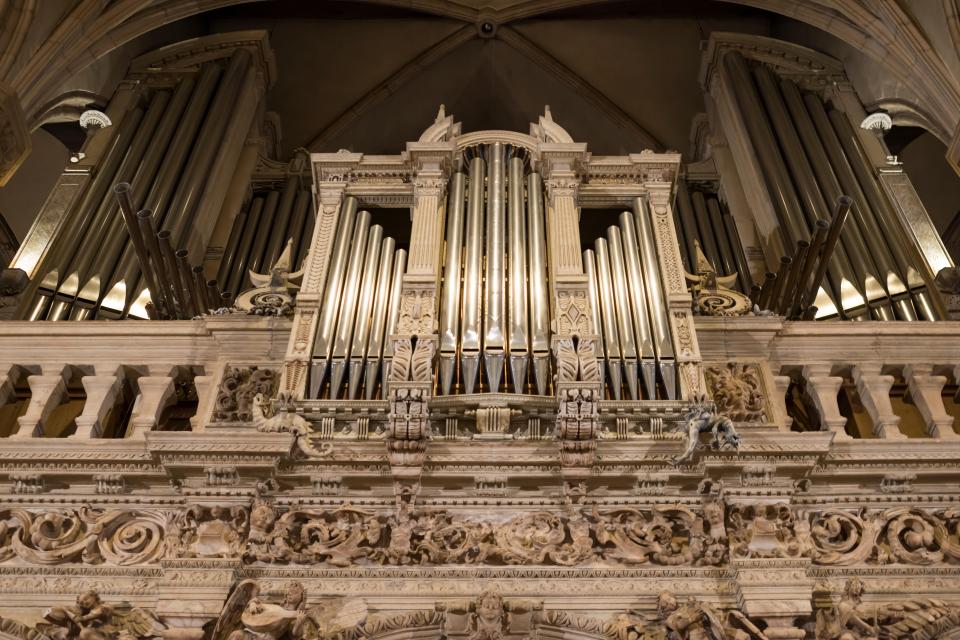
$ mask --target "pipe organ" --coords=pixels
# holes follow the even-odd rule
[[[720,171],[719,181],[733,190],[748,184],[759,187],[743,191],[762,233],[767,262],[771,266],[782,256],[790,262],[802,261],[821,221],[828,220],[835,204],[843,195],[851,198],[850,214],[829,261],[825,280],[815,302],[816,317],[861,320],[934,320],[943,318],[942,304],[932,283],[933,272],[880,182],[881,173],[870,160],[863,135],[850,122],[862,108],[854,96],[839,64],[823,55],[791,45],[782,58],[776,46],[766,54],[742,45],[740,35],[715,34],[705,55],[702,78],[711,95],[711,127],[734,142],[717,162],[725,164],[726,176]],[[679,208],[685,235],[707,218],[714,224],[716,243],[699,236],[707,258],[728,269],[737,254],[724,255],[721,241],[726,225],[718,224],[695,191],[688,200],[681,189]],[[791,55],[803,62],[793,65],[784,62]]]

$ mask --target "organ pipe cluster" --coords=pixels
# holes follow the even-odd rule
[[[704,255],[717,273],[724,275],[737,274],[738,289],[744,293],[750,293],[753,283],[734,218],[717,196],[713,193],[697,190],[691,192],[682,180],[678,184],[677,203],[674,212],[681,256],[688,273],[696,273],[697,257],[695,243],[699,243]]]
[[[248,286],[247,275],[250,271],[262,273],[270,269],[280,256],[288,239],[292,240],[291,262],[294,272],[300,268],[308,250],[314,223],[309,190],[302,188],[299,175],[294,174],[288,178],[282,190],[262,190],[255,193],[249,204],[239,212],[233,224],[220,264],[217,279],[225,291],[235,296]]]
[[[447,208],[446,239],[440,317],[440,390],[442,394],[510,391],[543,395],[549,393],[550,325],[542,180],[539,173],[530,170],[525,150],[497,142],[465,149],[464,160],[468,173],[458,169],[451,178]]]
[[[751,68],[741,53],[732,50],[723,57],[723,71],[740,110],[780,223],[783,244],[794,254],[809,243],[818,220],[826,219],[830,210],[827,203],[837,201],[843,193],[852,197],[849,223],[844,226],[826,273],[826,283],[817,305],[821,315],[850,319],[907,320],[939,320],[938,312],[914,260],[897,216],[877,181],[868,158],[845,114],[825,103],[817,94],[801,90],[793,80],[779,78],[767,67],[759,64]]]
[[[66,215],[61,227],[70,233],[58,233],[37,267],[39,285],[25,298],[29,306],[22,311],[26,319],[39,320],[145,317],[150,291],[132,244],[128,242],[117,200],[109,192],[110,185],[129,182],[137,186],[129,201],[132,211],[150,210],[157,232],[162,233],[173,248],[185,245],[201,204],[209,197],[210,180],[217,158],[217,152],[231,122],[231,113],[253,71],[250,51],[237,49],[224,67],[216,63],[205,64],[195,76],[183,77],[173,88],[152,90],[122,118],[96,171],[80,198]]]
[[[621,400],[625,388],[630,400],[666,398],[676,399],[676,371],[673,345],[671,339],[666,301],[660,275],[650,213],[643,197],[634,199],[634,211],[620,213],[618,224],[608,227],[606,235],[595,240],[592,249],[586,249],[583,254],[585,271],[588,278],[588,295],[606,367],[605,385],[612,399]]]
[[[309,394],[311,398],[336,399],[357,399],[362,389],[364,399],[376,398],[393,354],[389,336],[395,333],[399,313],[402,279],[406,265],[406,250],[397,248],[394,238],[385,237],[381,225],[371,225],[371,214],[366,211],[357,212],[357,200],[348,196],[344,201],[336,229],[312,359]]]

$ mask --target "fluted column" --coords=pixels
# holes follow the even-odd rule
[[[81,377],[86,396],[84,407],[81,415],[76,418],[75,422],[77,427],[75,433],[67,437],[79,439],[99,438],[102,434],[102,421],[113,406],[120,388],[122,377],[118,375],[91,375]]]
[[[162,411],[174,398],[175,392],[173,375],[157,375],[152,371],[151,374],[140,377],[137,382],[139,393],[134,406],[127,431],[126,438],[139,440],[144,438],[144,434],[157,426]],[[172,374],[172,369],[168,371]]]
[[[43,437],[44,424],[54,409],[61,403],[67,391],[62,371],[52,375],[33,375],[26,377],[31,393],[31,399],[26,412],[17,419],[19,426],[18,432],[10,437],[20,439],[36,437]]]
[[[807,388],[814,403],[820,415],[822,430],[834,432],[836,440],[852,439],[845,431],[846,419],[840,412],[837,397],[843,382],[843,377],[830,375],[831,366],[827,364],[814,364],[803,366],[802,374],[807,383]]]
[[[954,440],[959,440],[960,436],[953,430],[954,418],[946,412],[942,396],[942,392],[947,380],[946,376],[932,375],[933,365],[909,365],[904,368],[904,374],[912,400],[923,417],[929,434],[933,437]]]
[[[863,363],[853,367],[853,378],[862,402],[873,421],[875,434],[879,437],[889,439],[906,439],[905,435],[900,432],[899,425],[901,418],[894,413],[889,396],[890,390],[895,380],[893,376],[881,374],[881,363]]]

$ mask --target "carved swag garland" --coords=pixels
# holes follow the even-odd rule
[[[332,565],[479,565],[722,566],[731,558],[808,557],[817,565],[831,566],[900,564],[917,566],[960,563],[960,510],[901,507],[883,510],[826,509],[804,513],[788,505],[726,505],[719,499],[708,499],[700,512],[681,505],[570,509],[563,513],[543,511],[522,514],[503,521],[478,520],[441,510],[400,511],[390,514],[346,506],[334,508],[293,508],[282,512],[264,500],[255,500],[251,507],[212,508],[195,506],[179,511],[80,508],[38,511],[18,508],[0,511],[0,562],[15,564],[157,565],[163,558],[241,558],[247,563]]]

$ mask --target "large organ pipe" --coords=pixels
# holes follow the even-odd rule
[[[717,245],[717,232],[712,226],[708,209],[703,193],[695,190],[691,195],[696,220],[699,231],[698,235],[702,249],[708,260],[715,269],[722,272],[724,268]],[[692,263],[695,269],[696,260],[695,256]]]
[[[784,156],[789,167],[802,203],[807,223],[810,227],[830,209],[817,183],[815,176],[772,71],[762,64],[754,70],[758,87],[771,118],[778,139],[784,150]],[[887,292],[876,277],[877,270],[870,262],[868,253],[859,234],[853,234],[844,240],[832,256],[827,276],[833,291],[838,294],[843,308],[842,315],[857,316],[867,310],[860,302],[861,296],[869,306],[871,313],[880,319],[892,319],[893,315],[887,300]],[[850,254],[845,249],[846,245],[850,247]],[[852,289],[864,295],[859,296]]]
[[[847,196],[840,196],[837,200],[826,238],[823,243],[822,256],[829,256],[836,246],[847,217],[853,203],[852,199]],[[801,307],[805,316],[817,295],[817,291],[825,275],[828,261],[821,258],[812,282],[801,300]]]
[[[614,399],[620,401],[622,386],[622,355],[620,347],[620,341],[615,309],[617,305],[614,295],[611,271],[607,241],[603,238],[596,238],[594,248],[597,267],[596,273],[600,298],[601,314],[603,325],[604,348],[608,370],[609,386]]]
[[[636,338],[637,349],[640,360],[640,368],[647,398],[656,399],[656,355],[648,312],[646,304],[647,294],[639,255],[640,251],[633,214],[624,211],[619,217],[620,229],[623,241],[627,280],[629,287],[629,295],[622,300],[629,299],[630,306]]]
[[[382,359],[385,331],[388,322],[387,313],[391,294],[392,270],[394,266],[395,242],[393,238],[387,236],[381,245],[375,295],[372,311],[372,322],[364,356],[365,361],[364,386],[366,399],[372,399],[375,392]]]
[[[176,122],[176,130],[165,149],[159,169],[149,189],[138,190],[134,193],[136,209],[143,208],[158,212],[161,219],[175,193],[175,188],[188,154],[194,142],[204,114],[221,72],[218,65],[212,63],[202,66],[193,86],[189,86],[189,101]],[[133,302],[141,299],[144,286],[139,283],[140,265],[129,245],[125,248],[111,279],[111,284],[101,306],[111,315],[123,314],[128,308],[133,312],[136,306]]]
[[[116,214],[117,206],[115,198],[105,195],[96,211],[92,222],[81,244],[82,248],[77,254],[69,270],[78,274],[81,286],[69,317],[74,320],[84,320],[91,316],[100,298],[102,286],[110,274],[96,269],[96,261],[103,255],[102,251],[112,238],[123,237],[122,218]],[[155,132],[170,98],[170,93],[166,91],[156,91],[114,178],[114,182],[130,182],[138,170],[151,143]],[[90,249],[97,246],[97,250]]]
[[[910,301],[902,302],[907,295],[906,288],[893,271],[889,263],[889,257],[876,245],[877,240],[867,217],[866,200],[846,158],[819,97],[808,93],[803,99],[809,117],[829,160],[830,165],[836,173],[843,194],[849,194],[853,200],[853,205],[851,210],[853,223],[849,227],[848,234],[842,236],[846,243],[848,237],[859,243],[860,249],[853,249],[854,252],[863,251],[873,258],[885,279],[887,291],[899,313],[905,316],[904,319],[916,319]]]
[[[830,110],[829,117],[870,206],[870,210],[867,214],[871,232],[868,236],[868,242],[872,242],[881,253],[885,247],[890,250],[883,255],[891,257],[899,275],[897,282],[888,286],[903,286],[902,278],[906,278],[906,285],[910,290],[923,318],[927,320],[940,320],[940,315],[931,299],[931,295],[920,273],[914,266],[904,242],[906,236],[888,200],[882,192],[873,172],[872,167],[853,128],[845,115],[837,110]],[[908,300],[904,299],[897,306],[906,320],[916,319]],[[883,234],[881,230],[889,231]]]
[[[369,336],[372,317],[371,313],[376,287],[381,246],[383,239],[383,228],[379,225],[374,225],[369,233],[362,274],[362,278],[356,306],[355,322],[349,352],[348,399],[355,399],[364,370],[364,362]]]
[[[288,231],[290,220],[293,213],[294,202],[296,198],[299,184],[299,178],[298,174],[292,174],[288,179],[281,196],[277,211],[272,227],[268,232],[269,238],[263,263],[264,269],[270,269],[279,257],[285,246],[290,235]]]
[[[447,396],[451,393],[456,370],[456,358],[458,338],[461,291],[461,263],[463,252],[464,212],[465,188],[466,175],[461,171],[457,171],[450,177],[448,197],[442,296],[439,320],[440,371],[442,393]]]
[[[529,265],[530,322],[531,344],[533,355],[533,372],[538,394],[543,395],[547,393],[549,378],[550,338],[550,307],[547,278],[546,240],[544,219],[542,179],[539,173],[530,173],[527,177]]]
[[[495,392],[499,389],[504,361],[505,339],[505,234],[505,149],[503,143],[496,142],[488,147],[489,177],[487,183],[486,234],[484,304],[484,328],[483,343],[484,367],[489,391]]]
[[[239,48],[232,54],[195,143],[167,214],[163,217],[163,228],[170,230],[173,243],[178,246],[185,242],[213,164],[214,157],[221,143],[242,86],[243,81],[251,63],[252,55],[247,49]]]
[[[54,278],[54,288],[46,291],[44,289],[48,281],[45,277],[41,284],[40,295],[52,296],[57,294],[47,316],[51,320],[58,320],[64,318],[74,297],[79,290],[79,277],[73,274],[67,275],[70,262],[74,256],[96,210],[106,195],[143,115],[143,109],[134,109],[126,114],[120,124],[96,173],[74,211],[64,223],[72,232],[59,234],[36,272],[40,274],[47,274],[53,271],[60,277],[67,276],[63,284],[58,289]]]
[[[238,294],[242,284],[243,278],[247,271],[246,267],[249,261],[249,257],[255,237],[256,231],[259,227],[265,202],[264,197],[255,197],[252,202],[242,230],[235,258],[228,266],[228,275],[224,281],[226,290],[234,294]]]
[[[370,213],[361,210],[351,244],[349,261],[344,281],[342,300],[339,311],[333,342],[332,358],[330,364],[330,398],[335,400],[338,396],[346,369],[346,360],[348,356],[353,327],[353,320],[356,315],[361,282],[361,276],[370,229]]]
[[[615,226],[610,226],[607,231],[608,254],[615,304],[616,318],[623,362],[623,372],[627,388],[631,400],[639,400],[638,355],[631,307],[629,303],[630,295],[627,284],[626,271],[627,267],[624,259],[623,245],[619,228]]]
[[[463,295],[463,309],[461,319],[461,375],[464,392],[468,394],[474,393],[479,366],[481,319],[482,274],[483,248],[483,217],[485,166],[483,159],[479,156],[472,159],[470,165],[470,174],[469,195],[467,203],[467,216],[465,246]]]
[[[663,384],[668,399],[676,399],[676,370],[673,345],[671,340],[666,299],[660,279],[656,244],[650,215],[643,197],[636,197],[634,201],[634,213],[646,286],[654,345]]]
[[[602,357],[606,360],[606,350],[603,332],[603,323],[600,302],[600,294],[598,280],[595,254],[592,249],[586,249],[583,253],[584,272],[587,277],[588,296],[591,310],[593,329],[599,340],[599,350]],[[605,369],[601,366],[600,368],[601,380],[605,377]]]
[[[522,158],[514,154],[509,161],[508,195],[508,234],[510,246],[509,255],[509,354],[510,370],[515,391],[522,394],[525,390],[527,373],[530,357],[529,324],[529,311],[527,285],[527,242],[523,175],[524,163]]]
[[[399,316],[400,300],[402,293],[403,276],[405,271],[407,251],[399,248],[395,253],[393,263],[389,300],[387,308],[387,323],[385,331],[383,351],[383,361],[381,369],[381,380],[385,383],[381,386],[385,389],[387,377],[386,373],[389,369],[393,354],[393,342],[391,338],[396,332]]]

